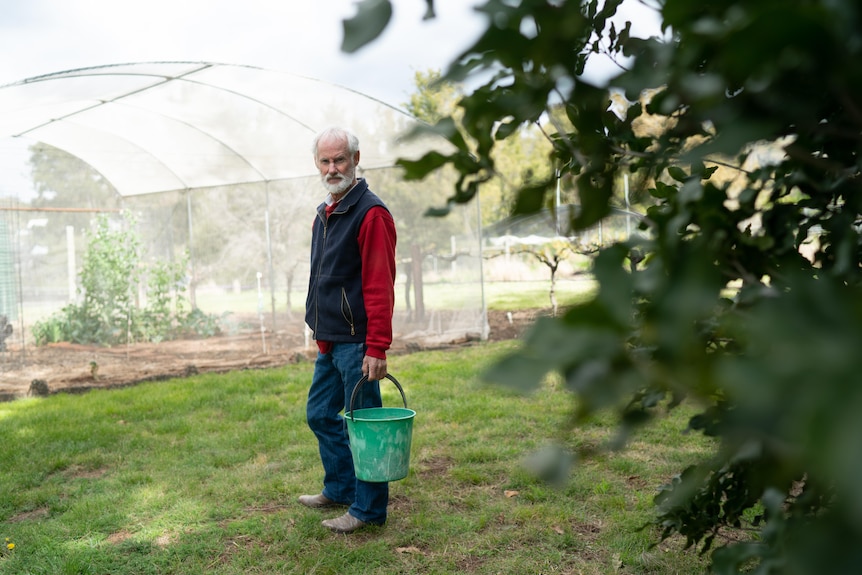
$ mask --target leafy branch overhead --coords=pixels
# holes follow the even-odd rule
[[[858,386],[862,365],[862,72],[862,6],[855,0],[657,1],[664,37],[635,38],[629,24],[613,19],[622,1],[488,0],[476,8],[488,17],[486,31],[446,69],[443,80],[478,84],[459,101],[460,125],[445,118],[424,129],[448,140],[452,150],[401,163],[409,178],[420,179],[447,165],[460,175],[449,202],[469,202],[495,171],[494,148],[537,124],[553,145],[548,160],[556,175],[525,184],[517,194],[516,210],[535,210],[549,204],[557,176],[571,181],[578,194],[571,228],[584,229],[608,216],[625,175],[648,191],[640,235],[601,250],[592,269],[600,288],[593,299],[534,329],[522,348],[489,372],[489,377],[526,388],[538,387],[549,370],[558,372],[577,395],[576,413],[581,419],[606,408],[618,412],[621,440],[680,401],[694,402],[703,408],[689,428],[720,439],[720,447],[709,462],[694,462],[658,495],[656,522],[662,537],[678,534],[712,555],[712,568],[718,573],[862,573],[858,542],[862,540],[862,386]],[[608,86],[591,85],[582,75],[588,60],[605,55],[622,65]],[[748,526],[756,536],[733,543],[717,537],[724,529]],[[367,18],[376,2],[365,1],[359,9]]]

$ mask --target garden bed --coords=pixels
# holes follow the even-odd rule
[[[31,344],[23,347],[10,344],[7,351],[0,353],[0,400],[8,400],[42,393],[81,392],[99,388],[123,387],[146,381],[154,381],[205,373],[276,367],[303,361],[312,361],[317,352],[313,341],[307,347],[302,318],[280,321],[284,327],[276,332],[263,334],[251,329],[241,333],[198,339],[189,339],[108,347],[59,343],[37,347]],[[510,315],[504,312],[489,312],[490,340],[518,338],[541,311],[518,311]],[[476,343],[475,337],[441,338],[401,338],[398,333],[389,354],[395,354]]]

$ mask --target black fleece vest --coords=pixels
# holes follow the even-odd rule
[[[359,231],[366,214],[373,206],[386,206],[368,187],[366,181],[360,178],[357,184],[338,205],[327,220],[325,203],[319,204],[313,226],[310,267],[310,278],[306,306],[306,322],[313,331],[315,339],[333,342],[365,342],[367,330],[367,318],[362,291],[362,264],[358,242]]]

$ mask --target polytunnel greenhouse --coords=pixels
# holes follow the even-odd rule
[[[350,89],[308,78],[251,67],[197,62],[158,62],[82,68],[35,77],[0,87],[0,141],[6,157],[16,153],[25,159],[27,182],[0,174],[0,316],[4,371],[32,360],[39,325],[82,297],[81,272],[96,223],[126,230],[136,241],[136,285],[129,299],[142,309],[153,299],[151,275],[168,264],[182,266],[182,279],[170,288],[183,295],[187,305],[214,319],[215,333],[233,342],[254,341],[250,354],[269,355],[309,347],[302,320],[308,276],[308,252],[314,207],[325,197],[310,152],[314,134],[335,124],[356,132],[362,146],[359,173],[390,207],[398,226],[395,339],[419,343],[488,337],[483,301],[479,222],[474,205],[457,208],[446,219],[424,217],[426,209],[443,205],[453,183],[442,173],[420,182],[403,182],[396,158],[416,158],[444,143],[403,137],[416,123],[407,113]]]

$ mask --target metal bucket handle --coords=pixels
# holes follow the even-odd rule
[[[351,395],[349,412],[351,421],[355,421],[354,416],[354,402],[361,387],[368,381],[368,375],[363,375],[361,379],[357,383]],[[401,385],[392,375],[387,373],[385,377],[393,382],[399,391],[401,395],[404,404],[404,408],[407,408],[406,396]]]

